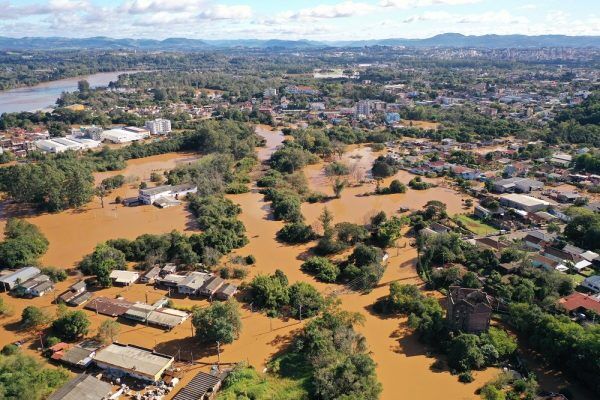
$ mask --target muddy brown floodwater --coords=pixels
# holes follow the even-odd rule
[[[300,270],[301,262],[311,245],[287,246],[277,242],[274,237],[283,224],[270,218],[269,205],[254,186],[249,193],[227,196],[242,206],[240,218],[247,228],[249,244],[234,253],[242,255],[254,254],[257,261],[249,279],[258,273],[271,273],[278,269],[284,270],[291,282],[300,281],[310,282],[324,294],[338,294],[344,309],[365,315],[365,324],[358,328],[366,337],[377,367],[377,375],[383,386],[382,400],[410,399],[435,400],[440,398],[455,399],[478,399],[475,390],[497,375],[498,369],[491,368],[474,374],[475,382],[464,385],[448,372],[432,372],[429,367],[436,359],[426,356],[426,350],[406,328],[406,318],[383,318],[370,312],[370,306],[379,298],[387,294],[389,283],[394,281],[421,284],[414,267],[416,252],[403,241],[398,249],[391,249],[387,269],[380,284],[369,294],[347,292],[342,286],[317,282]],[[183,206],[162,210],[152,207],[128,208],[111,204],[102,209],[96,199],[81,210],[29,217],[30,221],[38,225],[50,241],[50,249],[42,260],[43,264],[69,268],[91,251],[97,243],[113,238],[125,237],[132,238],[144,233],[163,233],[175,229],[185,231],[194,230],[190,216]],[[262,371],[268,359],[284,347],[305,323],[294,320],[271,319],[244,306],[242,311],[243,327],[240,338],[230,345],[221,347],[221,363],[248,362]],[[405,194],[363,197],[357,195],[373,189],[373,183],[361,187],[345,189],[341,199],[326,202],[338,221],[362,222],[373,213],[382,209],[391,215],[403,204],[416,210],[432,198],[446,202],[451,213],[460,211],[461,196],[450,189],[439,188],[418,192],[410,190]],[[187,321],[169,332],[139,324],[123,323],[118,341],[157,349],[183,360],[195,359],[195,366],[188,366],[182,385],[194,376],[193,370],[208,368],[217,361],[216,348],[198,345],[192,338],[191,322]],[[52,304],[53,297],[62,292],[77,279],[72,277],[58,285],[55,293],[31,300],[15,299],[4,293],[0,295],[13,310],[14,315],[1,320],[0,343],[4,344],[25,338],[31,339],[23,348],[39,358],[38,343],[31,333],[20,331],[17,324],[24,306],[35,305],[55,314],[56,306]],[[119,173],[147,180],[151,172],[162,171],[198,158],[192,154],[169,154],[129,161],[125,171],[96,175],[97,180]],[[98,291],[95,295],[113,297],[120,295],[131,301],[155,301],[168,293],[149,286],[137,284],[127,288],[111,288]],[[268,141],[266,147],[258,149],[259,158],[265,161],[283,140],[282,133],[259,125],[256,131]],[[322,173],[323,164],[307,167],[305,172],[313,189],[330,193],[329,183]],[[367,147],[354,147],[344,156],[358,161],[367,170],[374,155]],[[315,222],[325,204],[302,205],[309,223]],[[208,302],[173,296],[175,304],[183,306],[206,306]],[[111,195],[132,196],[137,194],[137,181]],[[92,323],[91,334],[105,318],[86,310]],[[402,171],[396,177],[406,183],[411,177]]]

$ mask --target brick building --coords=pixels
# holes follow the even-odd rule
[[[470,333],[484,332],[488,330],[492,311],[491,297],[480,289],[464,288],[456,286],[450,286],[447,299],[447,320],[451,329]]]

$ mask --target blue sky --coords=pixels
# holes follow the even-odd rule
[[[278,38],[283,39],[338,40],[372,39],[398,37],[409,38],[421,38],[447,32],[456,32],[466,34],[531,34],[600,35],[600,0],[340,0],[0,0],[0,36],[54,36],[77,37],[99,36],[161,39],[171,37],[218,39]]]

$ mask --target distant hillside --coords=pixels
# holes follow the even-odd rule
[[[240,47],[249,48],[275,48],[294,49],[328,47],[396,46],[419,47],[446,47],[511,48],[560,47],[600,47],[600,36],[581,36],[547,35],[534,36],[518,35],[497,35],[467,36],[455,33],[447,33],[424,39],[411,39],[395,38],[375,40],[341,41],[333,41],[321,42],[305,40],[285,40],[273,39],[269,40],[249,39],[217,40],[206,40],[179,38],[171,38],[163,40],[143,39],[116,39],[105,37],[77,38],[47,37],[32,37],[18,38],[0,37],[0,49],[5,50],[83,49],[169,50],[182,51],[191,51]]]

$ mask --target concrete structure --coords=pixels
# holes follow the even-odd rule
[[[143,348],[131,345],[126,345],[114,343],[98,351],[94,359],[97,366],[102,369],[106,369],[112,375],[122,376],[127,375],[139,379],[151,382],[159,382],[164,372],[174,363],[174,358],[170,356],[162,354]]]
[[[153,204],[158,200],[162,198],[168,198],[177,200],[182,197],[188,194],[197,192],[197,186],[190,184],[183,184],[174,186],[167,185],[144,189],[140,189],[138,199],[144,204],[149,205]]]
[[[489,327],[492,311],[491,298],[484,292],[480,289],[464,288],[455,286],[451,286],[448,291],[447,304],[447,320],[451,329],[470,333],[475,333],[487,331]]]
[[[220,287],[216,292],[214,295],[218,300],[227,300],[232,297],[237,293],[237,286],[233,284],[229,283],[226,283]]]
[[[540,211],[546,208],[552,204],[547,201],[535,198],[530,196],[518,194],[507,194],[500,197],[500,204],[505,206],[514,208],[528,212],[535,212]]]
[[[64,385],[49,397],[48,400],[103,400],[109,398],[112,393],[112,386],[110,383],[104,382],[88,374],[81,374]]]
[[[170,134],[172,130],[171,127],[171,120],[159,118],[154,120],[145,122],[145,128],[153,135],[166,135]]]
[[[356,103],[356,107],[355,114],[357,116],[362,116],[369,117],[371,114],[371,106],[369,101],[367,100],[361,100]]]
[[[98,148],[101,142],[92,139],[70,136],[65,137],[59,137],[36,141],[35,144],[38,149],[45,152],[55,154],[64,152],[69,150],[76,151]]]
[[[41,274],[41,272],[38,268],[34,267],[25,267],[1,276],[0,279],[0,284],[4,290],[11,290],[15,288],[18,284],[23,283]]]
[[[117,285],[128,286],[138,281],[140,276],[138,272],[123,270],[112,270],[109,276],[113,283]]]
[[[268,98],[277,96],[277,89],[275,88],[266,88],[263,93],[263,97]]]
[[[128,310],[135,304],[123,299],[117,298],[97,297],[90,301],[84,308],[95,312],[99,314],[115,317],[119,316],[123,314]]]
[[[101,137],[103,130],[104,132],[103,128],[93,125],[90,126],[81,126],[78,132],[73,134],[75,135],[73,136],[79,137],[83,137],[91,139],[95,141],[101,141]]]
[[[109,141],[113,143],[126,143],[134,141],[142,140],[148,137],[148,134],[134,132],[121,128],[117,128],[103,131],[100,138],[104,141]]]

